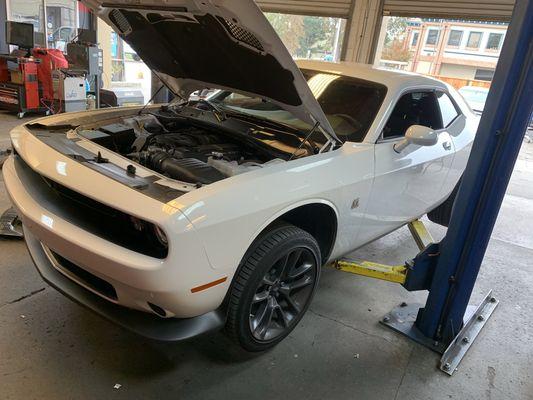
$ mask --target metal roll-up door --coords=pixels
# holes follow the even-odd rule
[[[322,16],[348,18],[350,13],[352,0],[256,0],[256,2],[264,12],[273,12],[305,15]]]
[[[515,1],[513,0],[490,0],[478,1],[468,0],[464,1],[452,0],[437,0],[433,1],[409,0],[384,0],[384,4],[383,11],[384,15],[410,17],[435,18],[462,19],[500,21],[504,22],[510,20]]]

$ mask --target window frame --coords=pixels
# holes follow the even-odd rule
[[[394,105],[385,113],[379,126],[380,130],[380,133],[374,144],[397,142],[404,139],[405,135],[386,138],[383,137],[383,131],[393,112],[398,103],[403,96],[410,93],[425,92],[432,92],[434,93],[441,92],[448,95],[458,114],[445,128],[442,119],[442,112],[437,98],[437,105],[439,112],[439,117],[443,128],[436,130],[437,134],[447,130],[447,128],[457,121],[459,117],[464,115],[463,111],[449,91],[441,88],[422,86],[420,87],[413,87],[402,90],[396,98],[395,97]]]
[[[464,30],[455,29],[451,29],[449,33],[448,38],[446,45],[447,47],[458,48],[461,46],[462,41],[464,34]],[[457,32],[460,34],[458,42],[458,44],[450,44],[450,42],[451,36],[453,32]]]
[[[425,44],[427,46],[433,46],[433,47],[437,46],[440,36],[440,29],[434,28],[428,28],[426,37]],[[435,39],[435,43],[429,43],[430,33],[432,31],[438,32],[437,33]]]
[[[483,32],[481,31],[470,31],[469,34],[466,44],[466,46],[465,46],[467,49],[478,50],[482,47],[481,46],[483,38]],[[479,42],[477,47],[471,46],[470,45],[470,41],[472,37],[473,34],[479,34]]]
[[[417,31],[413,31],[412,34],[410,43],[410,47],[417,47],[419,43],[420,39],[420,31],[416,30]]]
[[[383,131],[387,123],[391,117],[394,110],[403,96],[412,93],[425,92],[432,93],[436,93],[437,88],[431,87],[416,87],[414,88],[409,88],[401,91],[394,101],[394,105],[388,110],[383,119],[381,124],[380,133],[375,143],[375,144],[395,142],[403,139],[406,135],[397,136],[386,138],[383,137],[384,132]],[[442,125],[442,116],[440,112],[440,107],[438,107],[439,110],[439,115]],[[435,130],[435,132],[439,132],[443,130],[444,129]],[[436,105],[438,106],[438,101]]]
[[[485,45],[485,50],[492,52],[497,52],[501,50],[504,37],[504,33],[494,32],[489,32],[489,36],[488,37],[487,42]],[[496,48],[489,47],[489,43],[492,35],[496,35],[499,36],[499,40],[498,45]]]
[[[495,70],[486,68],[476,68],[474,75],[474,80],[482,81],[487,82],[491,82],[494,78]],[[489,78],[480,77],[479,75],[481,71],[482,71],[490,72],[491,74],[490,80]]]
[[[457,114],[448,124],[449,125],[444,126],[444,122],[442,119],[442,110],[439,103],[437,97],[437,102],[441,117],[441,120],[443,127],[442,131],[447,129],[458,120],[459,117],[463,114],[461,109],[451,94],[447,91],[439,89],[436,89],[436,93],[442,93],[448,97],[455,109]]]

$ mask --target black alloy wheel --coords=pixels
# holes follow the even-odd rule
[[[308,309],[319,280],[321,262],[320,250],[316,241],[310,234],[292,225],[283,223],[262,235],[250,249],[245,257],[233,282],[228,307],[228,319],[226,328],[231,337],[248,351],[262,351],[273,347],[293,330]]]
[[[302,312],[304,307],[308,302],[313,292],[314,284],[317,278],[317,264],[311,251],[306,248],[294,248],[280,258],[265,275],[257,288],[251,304],[249,322],[253,336],[260,341],[269,341],[283,334]]]

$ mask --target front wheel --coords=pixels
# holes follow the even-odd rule
[[[309,233],[289,224],[282,224],[265,233],[252,247],[245,257],[233,284],[229,301],[226,330],[235,341],[246,350],[255,352],[266,350],[276,345],[292,331],[308,309],[317,285],[320,273],[321,259],[319,246],[316,241]]]
[[[428,219],[433,222],[448,228],[456,196],[460,185],[461,179],[456,185],[454,189],[447,199],[439,206],[435,209],[427,213]]]

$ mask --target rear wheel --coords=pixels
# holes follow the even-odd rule
[[[320,269],[320,251],[316,240],[308,233],[292,225],[284,224],[264,234],[252,247],[245,258],[232,287],[228,308],[228,320],[226,328],[229,334],[240,346],[249,351],[264,351],[276,345],[292,331],[308,309],[319,279]]]
[[[461,180],[456,185],[454,189],[447,199],[439,206],[435,209],[427,213],[428,219],[433,222],[448,228],[450,220],[453,207],[455,200],[459,187]]]

